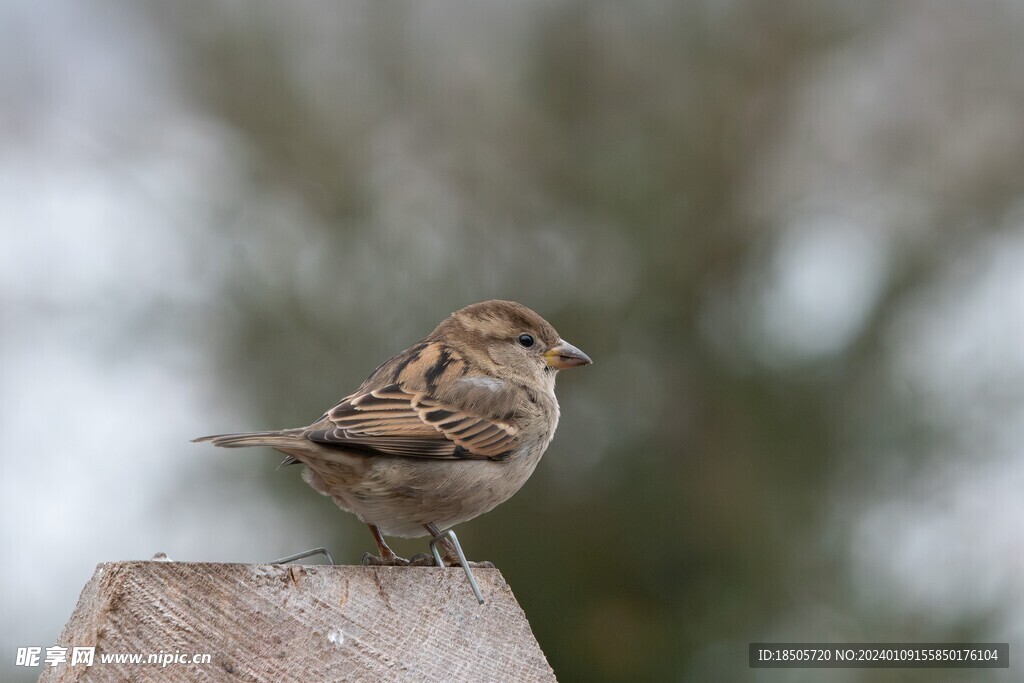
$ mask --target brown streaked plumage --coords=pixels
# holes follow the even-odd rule
[[[485,513],[512,496],[529,478],[554,435],[560,413],[554,391],[557,370],[591,363],[585,353],[561,339],[555,329],[535,312],[515,302],[494,300],[466,306],[442,321],[428,337],[382,363],[360,386],[308,427],[275,431],[209,436],[196,439],[224,447],[269,446],[287,454],[286,463],[303,463],[305,480],[318,492],[331,496],[338,506],[355,514],[371,528],[383,561],[404,563],[388,548],[381,534],[408,537],[427,535],[429,526],[445,529]]]

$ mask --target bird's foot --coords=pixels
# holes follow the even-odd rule
[[[457,553],[449,541],[445,540],[440,544],[444,546],[444,561],[447,566],[462,566]],[[492,562],[484,561],[474,562],[467,559],[467,563],[470,568],[481,568],[492,569],[496,567]]]
[[[432,567],[436,566],[436,561],[431,555],[424,553],[418,553],[409,559],[409,566],[423,566]],[[496,566],[489,561],[475,562],[470,561],[468,564],[471,568],[479,568],[492,569]],[[461,564],[456,556],[446,554],[444,558],[444,562],[446,566],[461,566]]]
[[[381,556],[375,556],[366,551],[361,559],[361,566],[408,566],[410,561],[394,554]]]

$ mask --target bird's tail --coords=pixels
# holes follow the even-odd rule
[[[285,448],[295,446],[297,442],[301,443],[303,430],[283,430],[228,434],[213,435],[201,437],[191,440],[195,442],[210,442],[219,447],[234,448],[244,447],[263,446],[275,448]]]

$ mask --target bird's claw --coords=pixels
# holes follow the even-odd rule
[[[424,566],[431,567],[436,566],[436,562],[431,555],[424,553],[418,553],[409,559],[408,566]],[[494,564],[488,561],[470,562],[468,563],[471,568],[478,568],[491,569],[496,568]],[[456,557],[446,556],[444,559],[446,566],[462,566]]]
[[[382,557],[373,555],[367,552],[362,556],[360,564],[363,566],[406,566],[410,565],[410,561],[397,555],[387,556]]]

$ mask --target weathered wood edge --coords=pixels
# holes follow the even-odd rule
[[[332,677],[341,680],[369,680],[379,675],[395,680],[422,678],[423,672],[466,680],[555,680],[554,674],[507,582],[497,569],[474,569],[488,602],[478,607],[461,569],[428,567],[370,567],[347,565],[295,565],[128,561],[101,563],[83,589],[76,606],[57,643],[64,646],[95,646],[98,652],[139,648],[145,651],[165,650],[169,641],[180,647],[201,647],[201,643],[160,621],[163,609],[186,614],[182,619],[210,617],[199,606],[208,596],[189,595],[193,588],[209,590],[211,601],[238,599],[230,608],[255,609],[250,618],[268,632],[287,621],[287,632],[304,631],[300,615],[288,613],[290,599],[307,606],[312,599],[319,613],[308,629],[314,635],[323,635],[313,627],[329,618],[356,618],[350,627],[358,632],[361,624],[372,622],[361,636],[369,643],[381,632],[394,647],[404,646],[403,633],[414,631],[425,640],[424,651],[402,649],[394,660],[378,666],[375,656],[387,661],[387,653],[340,656],[305,634],[278,640],[277,662],[265,663],[260,660],[273,648],[261,642],[249,649],[250,661],[231,638],[214,631],[209,647],[220,647],[232,661],[213,671],[193,666],[157,671],[160,680],[274,680],[302,669],[304,675]],[[62,665],[41,671],[40,681],[115,680],[147,680],[147,671],[115,671],[111,665],[87,667]],[[246,608],[245,591],[264,592]],[[450,637],[462,644],[445,648],[440,642]],[[491,654],[500,668],[489,667]],[[350,585],[361,594],[349,596]],[[146,643],[147,634],[160,642]],[[353,667],[373,665],[364,672]],[[162,596],[170,585],[172,596]],[[341,583],[345,594],[338,600]],[[351,643],[359,646],[359,635]]]

